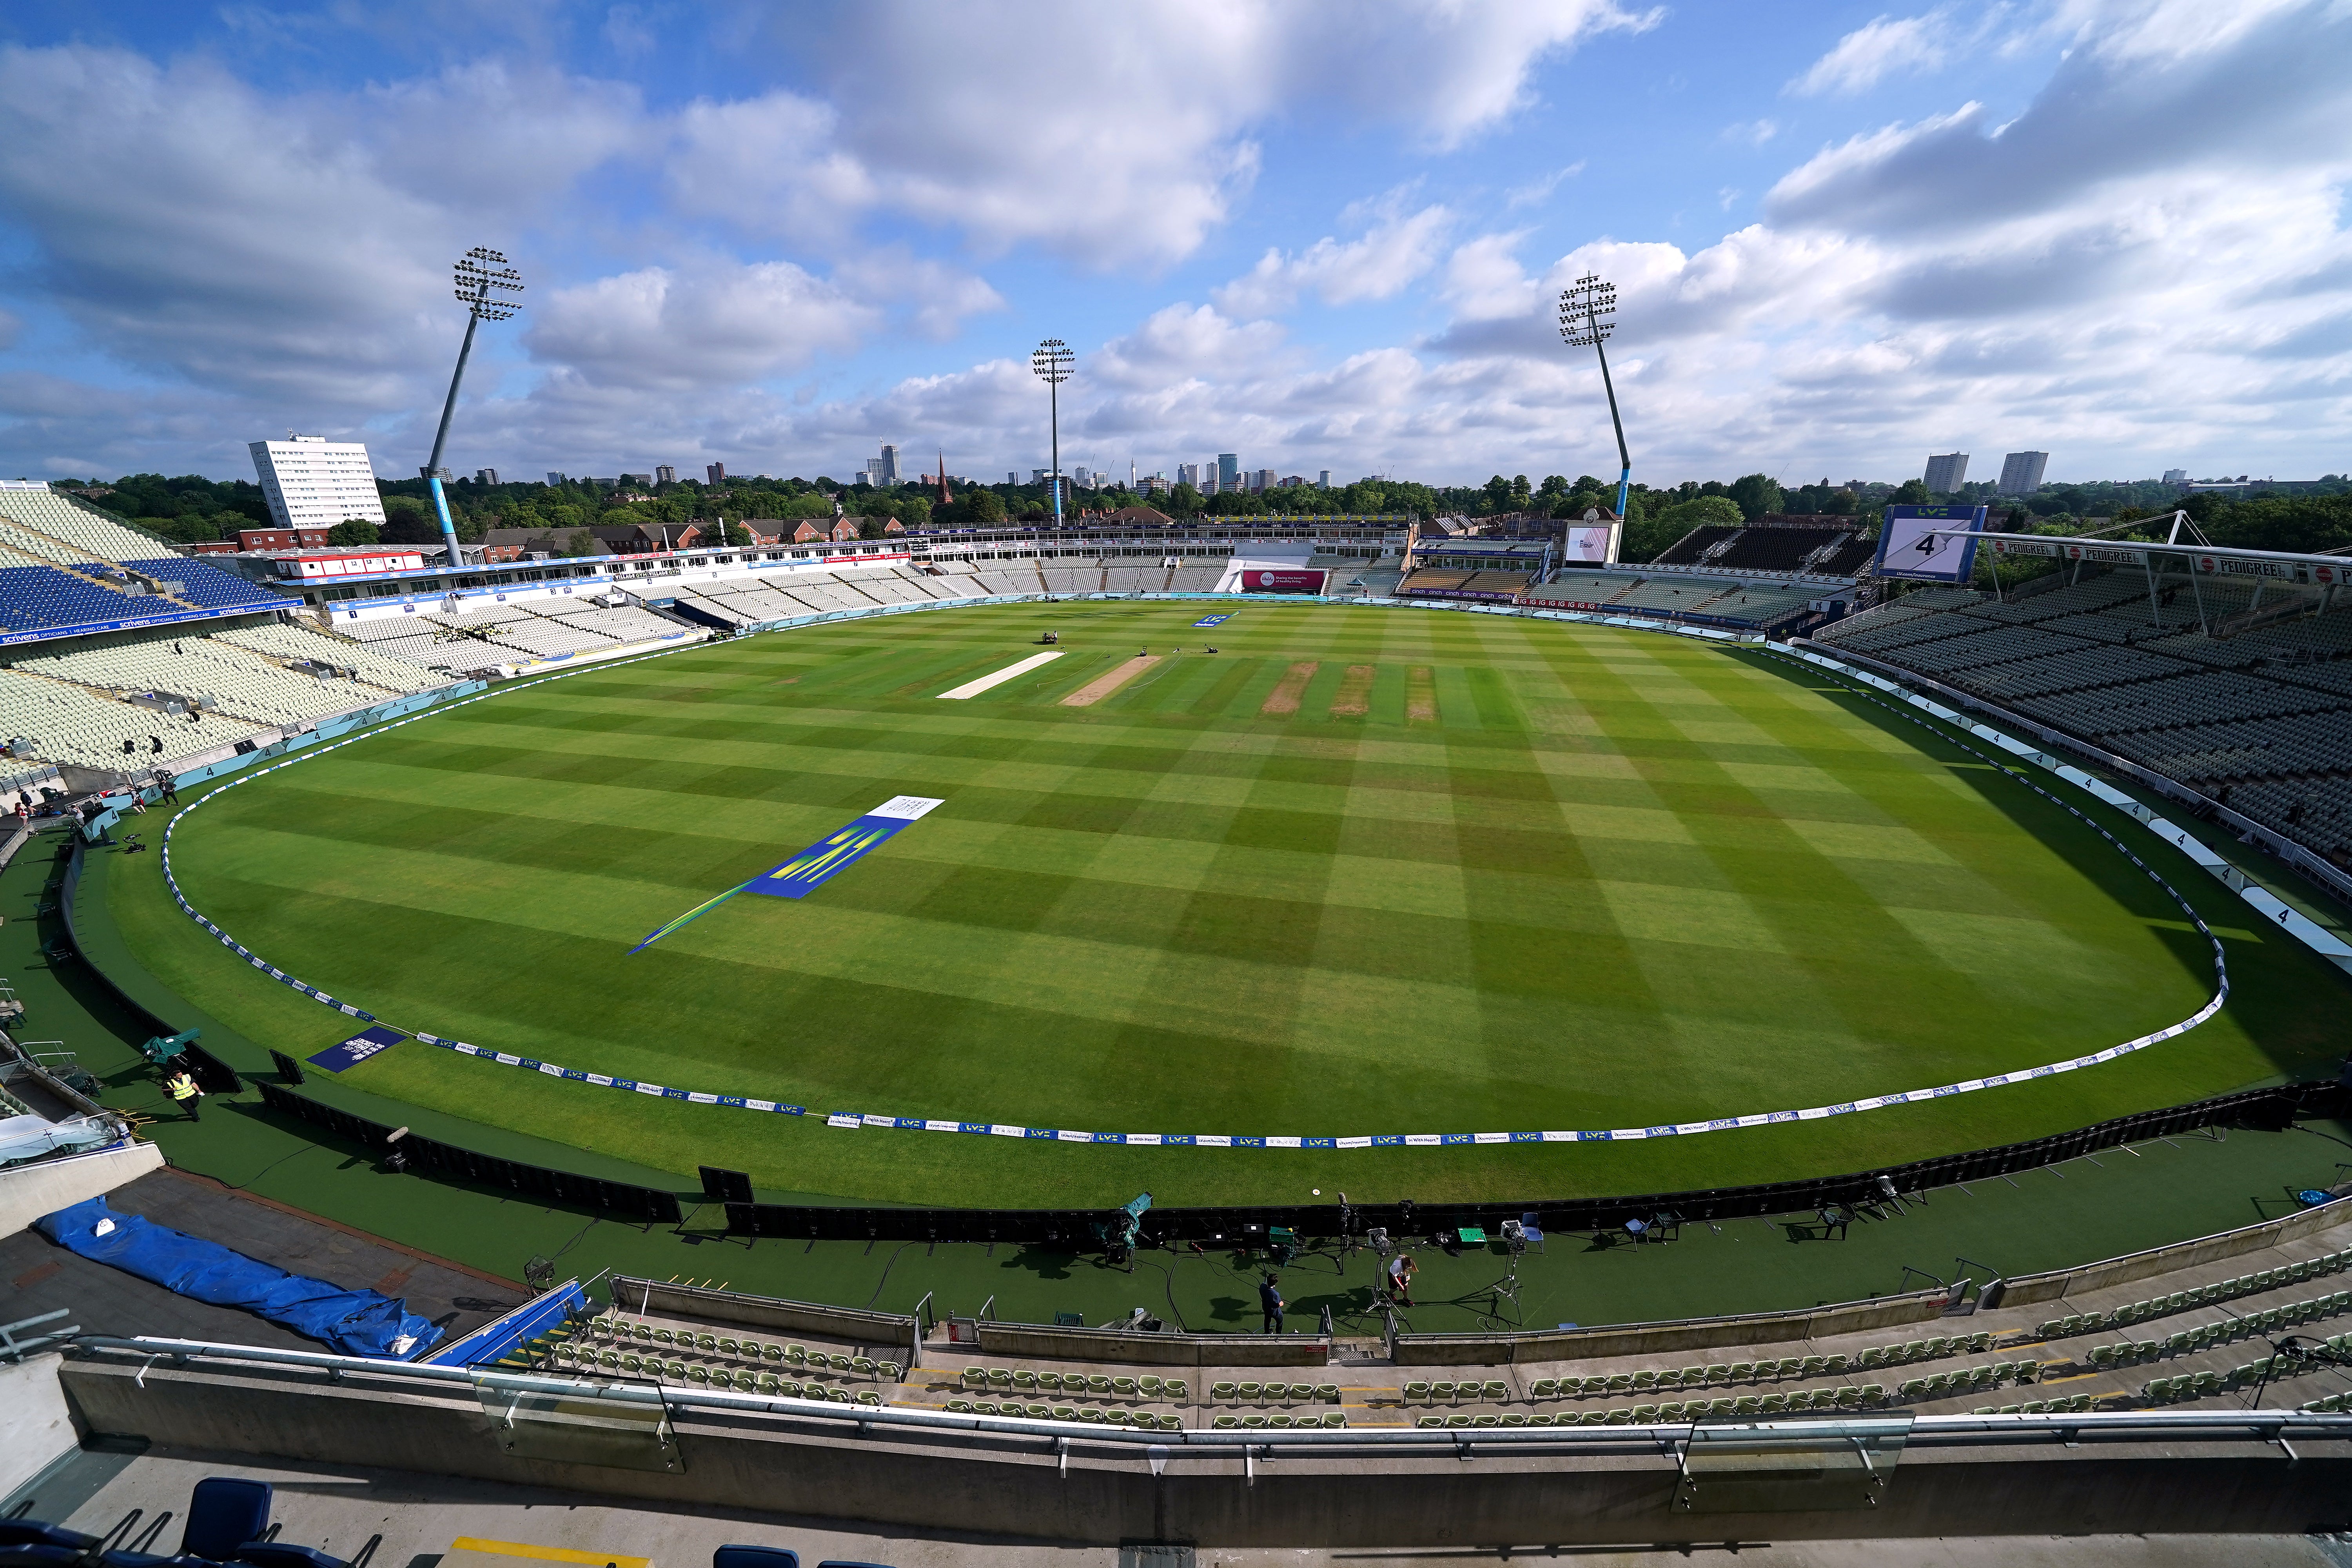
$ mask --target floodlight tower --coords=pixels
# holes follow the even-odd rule
[[[1034,372],[1049,385],[1049,408],[1052,426],[1052,466],[1048,477],[1053,489],[1055,526],[1058,529],[1063,525],[1062,479],[1058,461],[1058,385],[1070,377],[1075,356],[1061,339],[1046,339],[1033,353],[1032,367]]]
[[[1585,275],[1562,292],[1559,299],[1559,331],[1569,346],[1593,345],[1599,359],[1621,458],[1621,479],[1615,510],[1620,521],[1625,518],[1630,485],[1630,459],[1605,355],[1604,341],[1615,325],[1616,289],[1595,275]]]
[[[442,466],[443,452],[462,377],[478,324],[484,320],[504,321],[515,314],[520,303],[511,298],[525,289],[519,274],[501,252],[477,247],[456,261],[453,279],[456,297],[469,307],[468,323],[441,416],[429,462],[421,472],[428,482],[453,573],[462,565],[462,557],[443,489],[446,471]]]

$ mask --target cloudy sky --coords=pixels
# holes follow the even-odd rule
[[[509,252],[530,282],[523,315],[483,331],[446,461],[523,477],[652,468],[847,475],[884,440],[982,477],[1045,463],[1045,398],[1026,355],[1049,334],[1078,353],[1062,417],[1065,461],[1126,474],[1237,451],[1246,467],[1475,482],[1492,473],[1613,472],[1613,450],[1591,354],[1559,343],[1550,303],[1565,282],[1596,270],[1622,290],[1615,365],[1638,477],[1906,478],[1950,448],[1991,478],[2005,449],[2048,448],[2053,479],[2352,470],[2352,258],[2342,211],[2352,142],[2352,0],[2004,0],[1914,6],[1738,0],[971,0],[852,4],[116,4],[16,0],[0,13],[0,473],[38,477],[155,470],[251,477],[243,443],[292,427],[366,440],[386,477],[423,462],[464,321],[446,269],[471,245]]]

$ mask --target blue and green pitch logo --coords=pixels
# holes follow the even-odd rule
[[[743,891],[797,900],[814,890],[940,804],[939,799],[901,795],[885,803],[766,873],[702,903],[655,931],[630,951],[639,952]]]

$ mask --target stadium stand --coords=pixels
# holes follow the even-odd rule
[[[2137,572],[2115,571],[2070,584],[2053,574],[2006,602],[1963,589],[1916,591],[1819,633],[1820,640],[1931,676],[2163,774],[2352,869],[2352,609],[2320,610],[2317,599],[2288,600],[2291,618],[2228,630],[2231,618],[2256,613],[2251,587],[2160,581],[2151,604],[2148,580]]]

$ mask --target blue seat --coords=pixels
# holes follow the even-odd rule
[[[200,1557],[215,1563],[231,1561],[243,1545],[257,1542],[268,1531],[274,1491],[268,1483],[236,1478],[208,1477],[194,1487],[178,1555]]]
[[[796,1552],[784,1548],[731,1544],[716,1549],[713,1554],[713,1568],[800,1568]]]
[[[0,1544],[0,1568],[72,1568],[82,1561],[85,1550],[50,1543],[20,1543],[16,1544]]]
[[[879,1564],[845,1560],[830,1560],[820,1563],[819,1568],[891,1568],[891,1565]]]
[[[282,1542],[251,1541],[237,1547],[233,1560],[250,1568],[349,1568],[343,1562],[317,1549]]]
[[[97,1542],[98,1538],[60,1527],[22,1518],[0,1521],[0,1546],[43,1545],[85,1550]]]

